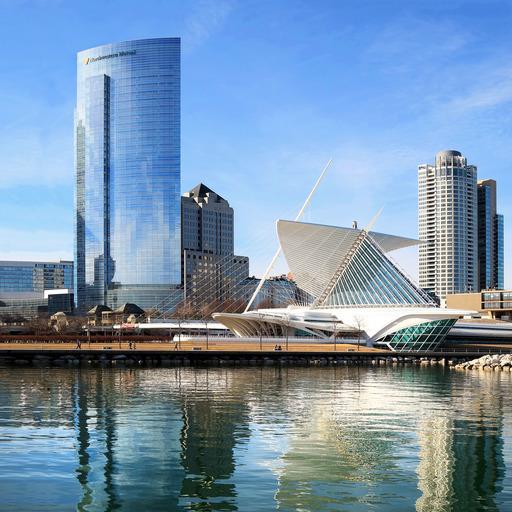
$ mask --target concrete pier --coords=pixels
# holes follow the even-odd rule
[[[0,348],[0,365],[9,366],[96,366],[128,367],[139,366],[220,366],[224,365],[237,366],[270,365],[331,366],[349,366],[455,366],[475,358],[475,353],[416,353],[366,352],[330,352],[254,350],[237,351],[199,350],[147,350],[143,348],[131,349],[68,349],[40,350],[27,348],[23,350],[13,350]]]

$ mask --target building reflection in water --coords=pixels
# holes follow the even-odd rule
[[[505,467],[503,452],[503,399],[499,389],[500,375],[481,373],[471,376],[479,381],[477,386],[472,386],[466,395],[453,397],[456,407],[428,417],[420,421],[419,428],[420,462],[417,469],[419,482],[418,486],[423,495],[416,501],[416,509],[420,512],[439,512],[449,510],[465,511],[474,510],[499,510],[496,499],[502,489]]]
[[[119,508],[120,500],[117,495],[113,479],[114,471],[114,453],[116,437],[116,409],[114,405],[115,396],[105,393],[105,389],[110,388],[114,385],[115,373],[103,371],[94,372],[79,371],[74,375],[74,412],[77,443],[78,465],[76,471],[78,481],[82,489],[82,495],[77,506],[77,510],[88,510],[92,504],[95,508],[99,505],[106,510],[115,510]]]
[[[383,410],[387,407],[382,398],[382,390],[365,381],[367,371],[360,372],[358,368],[350,368],[340,371],[336,383],[337,388],[327,403],[319,402],[304,416],[298,416],[289,437],[288,446],[281,459],[276,497],[278,508],[286,510],[298,509],[312,511],[330,509],[333,503],[340,502],[354,506],[359,500],[369,506],[377,503],[376,494],[390,492],[401,469],[393,456],[397,445],[401,443],[403,437],[399,414],[393,419]],[[399,392],[399,383],[393,384],[390,380],[386,393]],[[368,421],[368,414],[373,415],[373,421]]]
[[[183,426],[180,437],[181,449],[181,462],[186,474],[182,482],[181,493],[183,499],[191,504],[191,508],[205,509],[235,510],[236,485],[232,478],[236,465],[234,454],[235,447],[249,435],[247,406],[241,393],[237,395],[231,390],[228,399],[216,396],[215,391],[204,393],[182,395],[181,400],[183,415]]]
[[[378,387],[368,382],[368,373],[350,369],[345,374],[349,379],[339,382],[340,390],[336,397],[331,395],[327,405],[319,403],[306,421],[299,421],[281,458],[276,499],[281,509],[292,510],[297,507],[306,510],[324,510],[339,500],[345,504],[365,503],[369,506],[388,506],[391,499],[397,509],[414,499],[413,486],[416,481],[421,494],[416,500],[417,511],[478,510],[498,510],[497,497],[502,489],[504,473],[503,444],[503,390],[498,390],[499,375],[488,376],[487,381],[468,388],[461,398],[461,387],[452,388],[452,374],[432,374],[436,377],[424,388],[418,388],[407,376],[419,376],[412,372],[404,372],[399,380],[395,375],[386,381],[385,374],[379,376]],[[404,463],[416,448],[419,440],[419,465]],[[411,390],[417,396],[410,401]],[[416,429],[418,440],[411,436]],[[431,415],[430,408],[438,411]]]
[[[425,511],[502,509],[507,499],[503,439],[510,425],[508,387],[512,376],[489,374],[462,375],[454,372],[425,372],[416,369],[367,371],[352,368],[324,369],[154,369],[18,369],[0,371],[0,444],[5,471],[0,470],[0,493],[3,503],[21,510],[37,510],[36,505],[53,510],[154,510],[286,510],[361,509],[392,510],[386,506],[393,502],[397,509]]]
[[[159,375],[137,371],[115,372],[80,372],[76,373],[75,410],[78,460],[77,477],[82,489],[82,495],[77,508],[81,510],[97,509],[108,510],[170,510],[181,507],[215,510],[237,510],[234,500],[236,496],[235,483],[230,480],[235,469],[234,448],[248,435],[247,420],[247,409],[242,396],[232,392],[230,379],[208,379],[208,372],[184,379],[181,372],[168,372],[164,379],[162,373],[155,370]],[[127,396],[133,388],[148,390],[145,399],[133,403]]]

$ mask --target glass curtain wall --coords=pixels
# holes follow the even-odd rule
[[[77,103],[75,116],[76,166],[76,294],[78,307],[82,312],[99,303],[115,308],[125,302],[133,302],[146,309],[157,307],[161,302],[179,301],[181,276],[180,243],[180,41],[178,37],[124,42],[102,46],[79,52],[77,58]]]
[[[435,306],[428,296],[416,287],[388,258],[373,240],[369,234],[364,239],[353,255],[326,299],[322,307],[385,306]]]
[[[497,214],[495,217],[495,231],[496,235],[495,240],[495,268],[496,286],[499,290],[504,288],[504,219],[502,214]]]

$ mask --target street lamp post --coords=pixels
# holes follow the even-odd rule
[[[259,335],[260,351],[262,351],[262,327],[261,314],[258,314],[260,320],[259,331]]]
[[[356,317],[356,325],[358,330],[357,335],[357,350],[359,353],[360,347],[360,343],[362,324],[362,320],[360,317]]]
[[[289,316],[290,315],[286,314],[286,343],[286,351],[288,351],[289,333],[289,325],[290,323]]]

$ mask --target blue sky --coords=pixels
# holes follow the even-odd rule
[[[274,220],[293,217],[326,161],[332,156],[334,163],[305,217],[312,222],[347,225],[355,218],[364,225],[382,205],[384,209],[375,229],[413,237],[417,236],[417,163],[432,162],[438,149],[460,149],[479,170],[479,177],[497,179],[499,208],[505,215],[506,245],[506,285],[511,285],[509,265],[510,228],[512,221],[510,159],[512,127],[511,1],[299,1],[202,0],[196,1],[118,1],[0,0],[1,56],[0,67],[0,259],[71,258],[73,243],[73,111],[75,99],[75,52],[109,42],[148,37],[182,36],[182,190],[187,190],[201,180],[229,200],[235,209],[238,253],[252,256],[252,271],[260,272],[276,247]],[[416,276],[416,251],[408,250],[395,256],[409,273]]]

